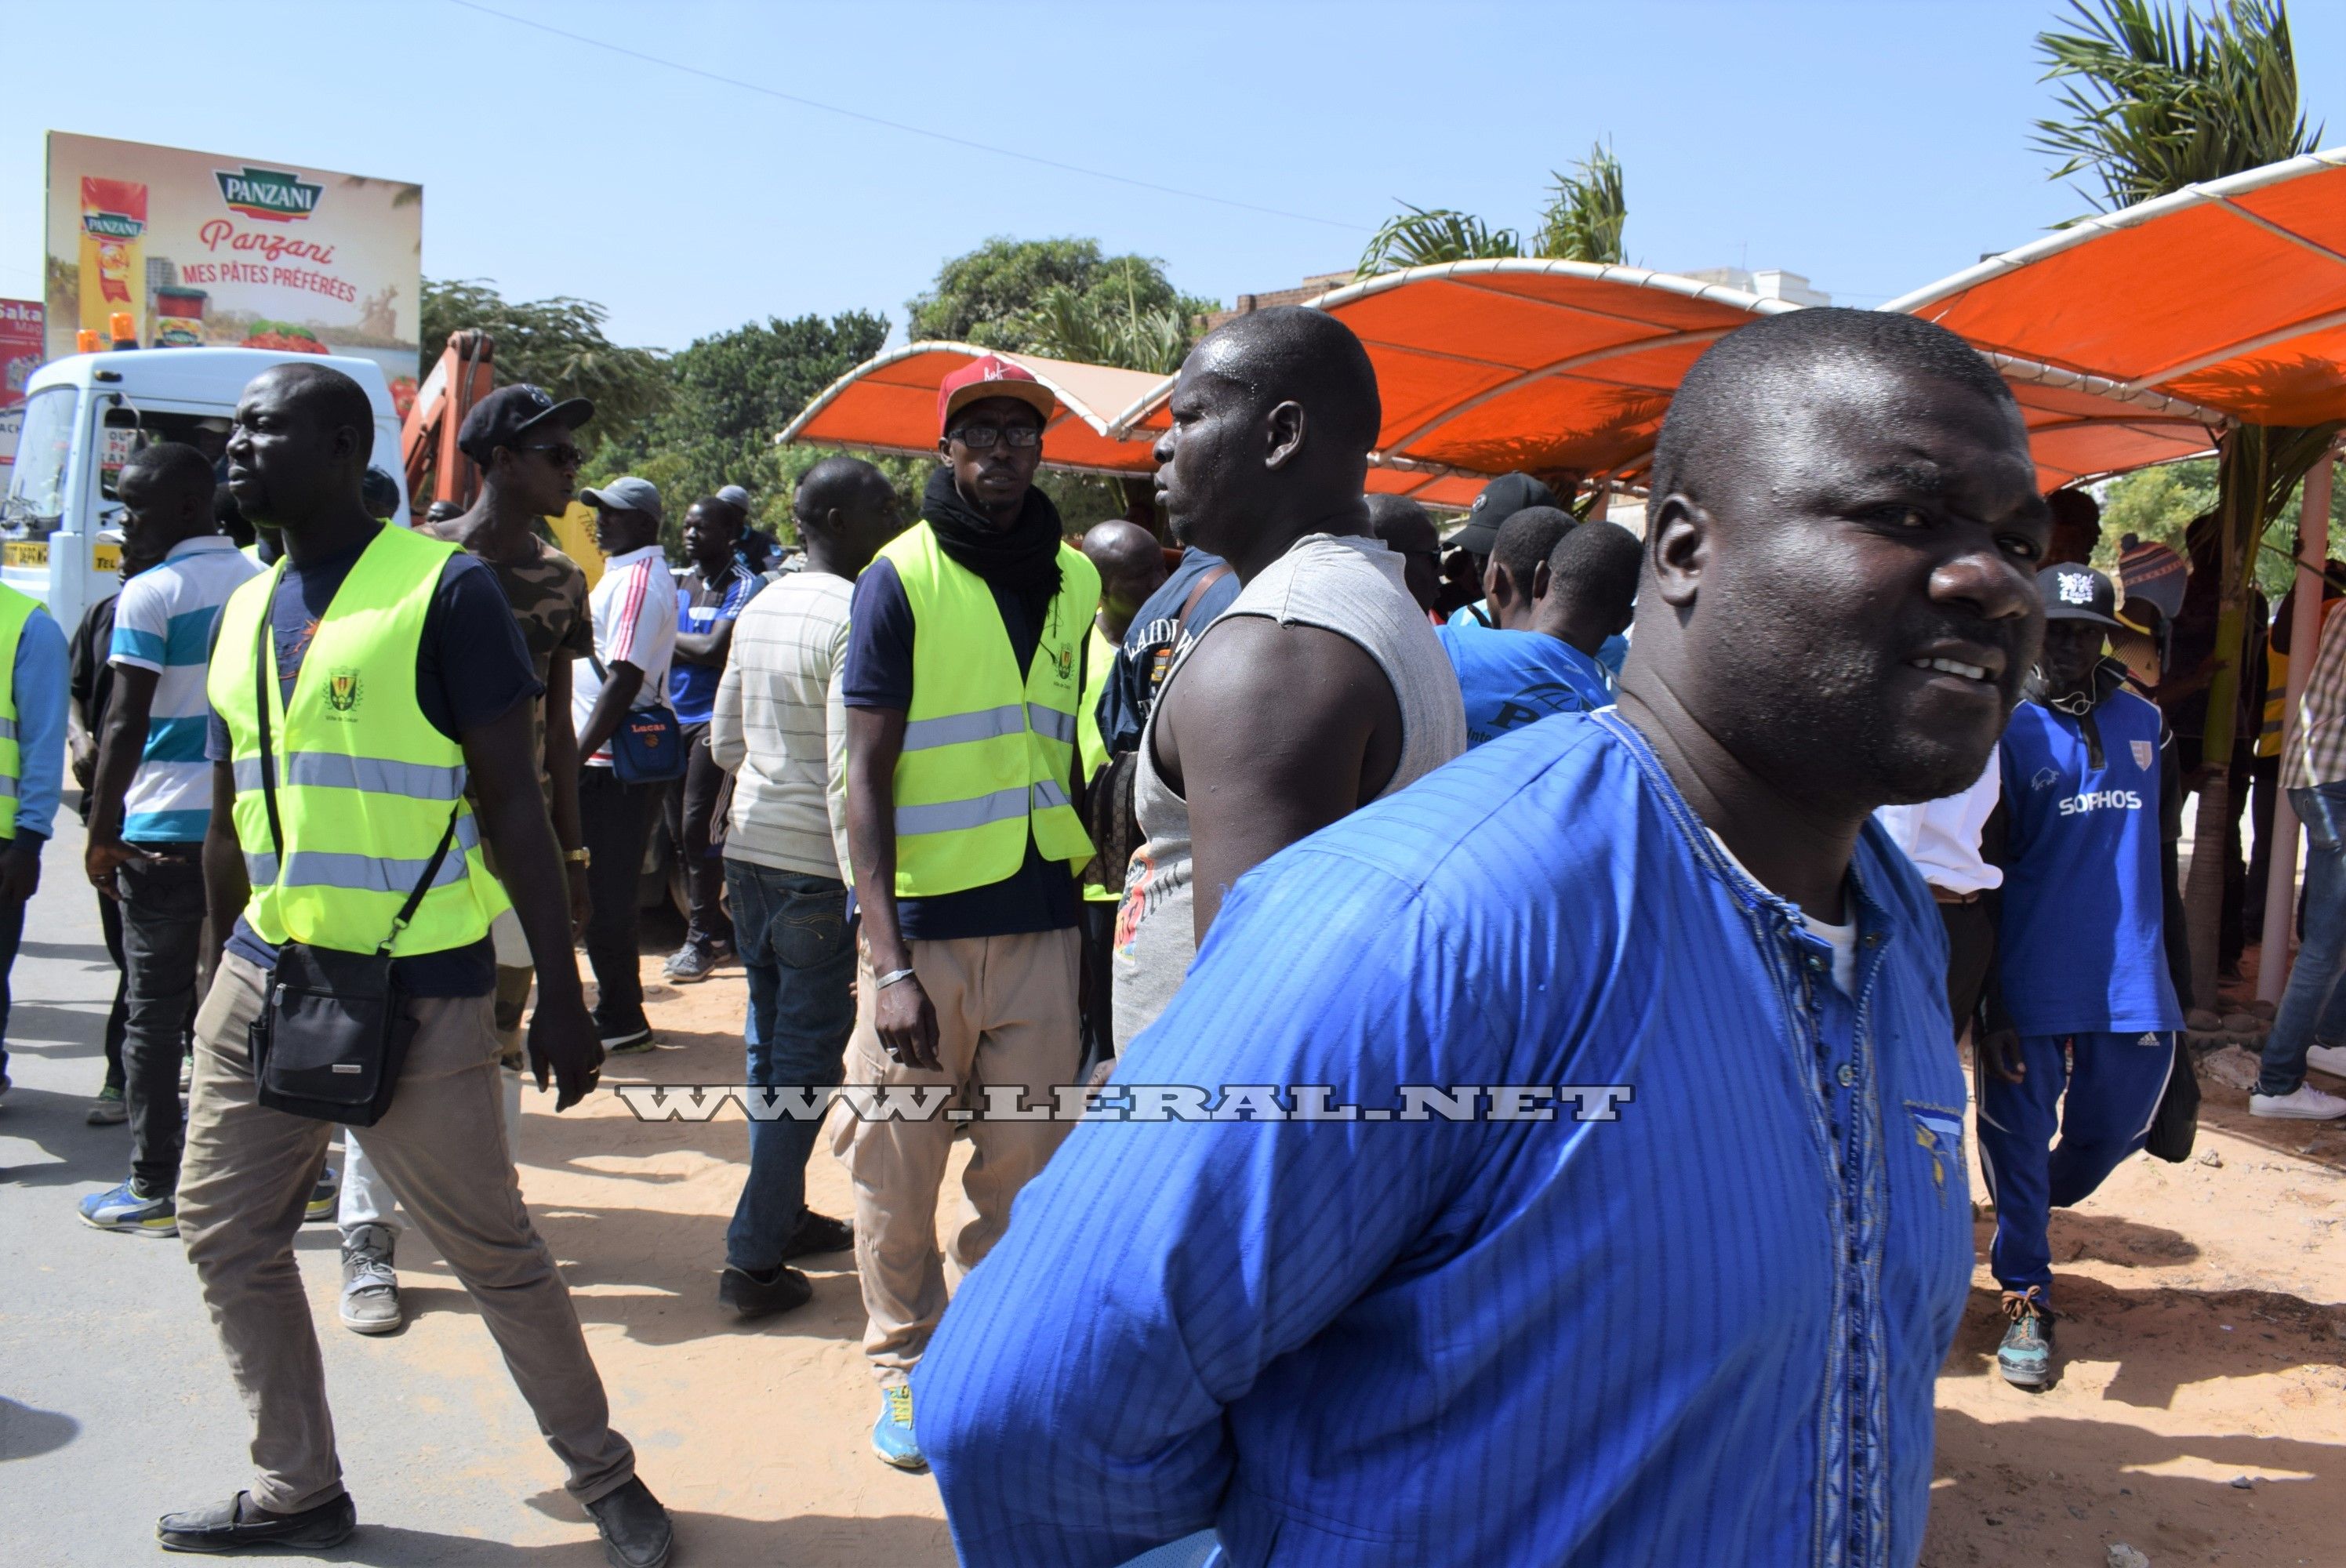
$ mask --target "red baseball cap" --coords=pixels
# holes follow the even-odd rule
[[[938,413],[940,436],[949,429],[954,414],[970,402],[991,397],[1010,397],[1029,404],[1046,425],[1056,411],[1056,396],[1023,366],[987,353],[944,378],[939,388]]]

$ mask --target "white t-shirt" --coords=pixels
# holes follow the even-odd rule
[[[2000,750],[1992,748],[1981,777],[1965,789],[1951,796],[1914,805],[1880,807],[1874,816],[1934,888],[1962,896],[2001,886],[2002,869],[1987,864],[1980,855],[1983,829],[2001,799]]]
[[[1835,985],[1853,1001],[1857,993],[1857,930],[1854,922],[1834,925],[1824,922],[1802,911],[1802,923],[1810,933],[1828,942],[1832,948],[1832,975]]]
[[[608,558],[604,575],[589,595],[595,648],[605,668],[624,661],[642,670],[644,677],[635,706],[667,705],[670,666],[675,647],[678,601],[674,576],[658,545],[654,545]],[[582,733],[604,687],[591,660],[579,659],[573,667],[573,721]],[[586,759],[588,765],[611,766],[608,744]]]
[[[1833,952],[1832,976],[1835,985],[1854,1002],[1857,994],[1857,932],[1855,922],[1835,925],[1823,922],[1803,910],[1800,911],[1804,927],[1810,933],[1830,944]],[[1727,845],[1715,830],[1705,830],[1722,855],[1750,881],[1764,887]]]

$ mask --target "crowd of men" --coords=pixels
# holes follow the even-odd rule
[[[79,1206],[93,1227],[182,1238],[255,1426],[251,1485],[158,1526],[171,1550],[331,1546],[354,1528],[292,1240],[307,1217],[342,1225],[345,1327],[395,1329],[402,1217],[425,1232],[469,1292],[617,1565],[667,1562],[672,1530],[618,1433],[566,1287],[521,1200],[514,1160],[524,1074],[569,1109],[654,1036],[639,976],[638,876],[663,820],[686,891],[676,983],[742,965],[746,1084],[770,1097],[843,1084],[934,1090],[971,1117],[756,1115],[716,1300],[745,1320],[805,1305],[801,1257],[853,1248],[882,1461],[934,1472],[964,1562],[1382,1563],[1914,1561],[1928,1505],[1933,1398],[1973,1268],[1960,1038],[1970,1037],[2011,1383],[2054,1380],[2049,1209],[2088,1196],[2186,1091],[2174,850],[2185,784],[2176,710],[2198,688],[2169,561],[2129,549],[2127,599],[2091,565],[2090,497],[2041,494],[2010,391],[1960,340],[1908,316],[1820,309],[1764,320],[1712,345],[1678,391],[1656,453],[1644,535],[1570,510],[1530,474],[1494,480],[1448,548],[1422,506],[1365,493],[1382,408],[1368,353],[1332,316],[1282,307],[1235,318],[1191,352],[1172,390],[1157,490],[1178,551],[1127,520],[1071,532],[1037,478],[1055,395],[1015,361],[981,357],[939,388],[936,462],[913,516],[875,466],[832,456],[803,473],[790,501],[799,554],[770,571],[739,491],[693,501],[672,569],[658,489],[633,475],[586,491],[605,565],[594,588],[538,526],[572,498],[590,405],[508,386],[464,421],[479,500],[403,531],[366,492],[372,417],[359,387],[324,366],[279,366],[247,388],[225,447],[228,496],[194,448],[148,445],[123,471],[125,586],[67,639],[31,601],[0,590],[0,764],[17,801],[0,857],[0,958],[11,954],[60,795],[69,691],[92,880],[123,976],[97,1119],[129,1123],[129,1175]],[[2272,761],[2310,832],[2303,948],[2250,1105],[2258,1115],[2346,1116],[2306,1072],[2346,1073],[2346,634],[2331,624]],[[1097,1086],[1257,1085],[1255,1112],[1140,1128],[1035,1113]],[[315,1066],[313,993],[392,1022]],[[805,1171],[825,1126],[852,1183],[852,1216],[810,1210]],[[957,1135],[972,1216],[938,1251],[937,1205]],[[1385,1110],[1463,1085],[1476,1113],[1433,1118]],[[230,509],[262,532],[240,552],[219,526]]]

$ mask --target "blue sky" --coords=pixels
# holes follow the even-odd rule
[[[2022,242],[2086,206],[2028,146],[2030,125],[2052,102],[2031,47],[2054,3],[1746,3],[1074,5],[974,0],[947,5],[482,0],[483,5],[627,49],[872,117],[1245,207],[1164,193],[859,121],[537,31],[448,0],[178,5],[109,0],[102,29],[87,7],[49,3],[13,7],[0,183],[0,295],[33,295],[39,282],[43,130],[74,130],[423,182],[426,274],[489,279],[511,297],[571,293],[606,303],[618,341],[672,349],[747,320],[871,307],[896,322],[943,260],[992,235],[1080,235],[1160,259],[1181,289],[1221,300],[1346,267],[1398,200],[1462,208],[1516,227],[1533,219],[1549,174],[1609,135],[1627,169],[1631,260],[1667,270],[1735,264],[1802,271],[1841,302],[1872,305]],[[2346,142],[2346,6],[2300,4],[2293,16],[2309,110]]]

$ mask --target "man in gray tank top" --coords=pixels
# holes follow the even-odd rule
[[[1254,865],[1367,803],[1402,788],[1465,750],[1465,725],[1458,682],[1405,582],[1402,558],[1371,536],[1362,484],[1382,418],[1374,372],[1358,338],[1331,315],[1287,306],[1242,315],[1209,334],[1188,357],[1168,405],[1173,423],[1156,449],[1158,490],[1177,538],[1224,557],[1244,587],[1169,672],[1142,738],[1134,803],[1146,842],[1130,862],[1116,930],[1114,997],[1117,1044],[1127,1045],[1169,1002],[1231,884]]]

